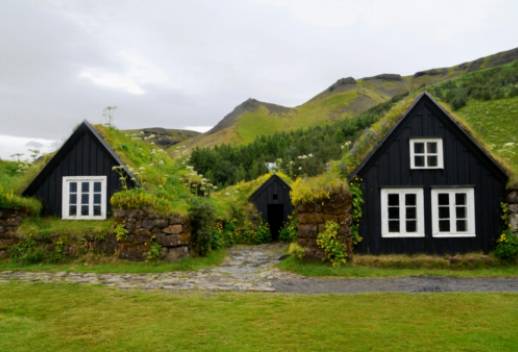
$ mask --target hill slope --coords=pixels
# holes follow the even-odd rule
[[[409,76],[402,76],[395,74],[383,74],[356,80],[350,77],[340,79],[328,88],[308,101],[298,106],[290,108],[249,99],[236,107],[232,112],[227,115],[209,132],[186,140],[171,149],[173,153],[178,155],[187,154],[195,147],[210,147],[221,144],[248,144],[259,136],[271,135],[277,132],[288,131],[325,124],[357,115],[397,95],[414,91],[418,89],[471,72],[500,65],[518,59],[518,48],[510,50],[447,68],[438,68],[419,72]]]
[[[151,128],[135,129],[127,130],[124,132],[134,133],[143,139],[153,143],[162,148],[166,149],[181,142],[193,137],[200,135],[200,133],[195,131],[178,129],[168,129],[157,127],[153,127]]]

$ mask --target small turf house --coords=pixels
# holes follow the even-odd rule
[[[113,194],[121,189],[121,176],[126,177],[128,187],[134,186],[134,179],[126,166],[110,146],[94,127],[85,120],[76,129],[23,192],[23,196],[34,196],[42,202],[44,215],[56,216],[64,219],[93,220],[105,219],[110,213],[110,199]]]
[[[291,188],[282,178],[274,174],[267,180],[249,197],[249,201],[255,206],[263,218],[268,224],[272,235],[272,240],[277,240],[279,235],[279,231],[291,213],[293,208],[291,201],[290,192]]]
[[[474,251],[488,251],[492,249],[501,230],[500,203],[504,198],[507,174],[494,160],[465,130],[462,126],[427,93],[423,93],[415,101],[403,117],[352,174],[362,181],[365,201],[360,229],[363,239],[358,250],[370,253],[450,253]]]

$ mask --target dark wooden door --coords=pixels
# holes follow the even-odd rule
[[[284,204],[268,204],[267,210],[268,218],[268,222],[272,236],[272,240],[278,240],[279,236],[279,231],[282,227],[284,218]]]

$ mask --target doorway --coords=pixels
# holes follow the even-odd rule
[[[284,219],[284,204],[267,204],[267,217],[270,230],[272,236],[272,240],[277,241],[279,238],[279,232],[283,225]]]

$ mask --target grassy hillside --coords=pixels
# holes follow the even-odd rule
[[[146,141],[153,143],[162,148],[166,149],[181,142],[193,137],[200,135],[200,133],[195,131],[176,129],[168,129],[155,127],[153,128],[149,128],[126,130],[126,132],[131,133],[137,136]]]
[[[355,116],[397,95],[422,90],[437,83],[461,76],[471,72],[498,66],[518,59],[518,48],[447,68],[438,68],[419,72],[409,76],[402,76],[395,74],[383,74],[356,80],[350,77],[341,79],[308,101],[298,106],[290,108],[250,99],[238,106],[229,114],[212,130],[207,133],[189,139],[171,148],[172,155],[187,155],[196,147],[211,147],[221,144],[230,144],[241,145],[250,143],[258,137],[315,126],[320,126]]]

